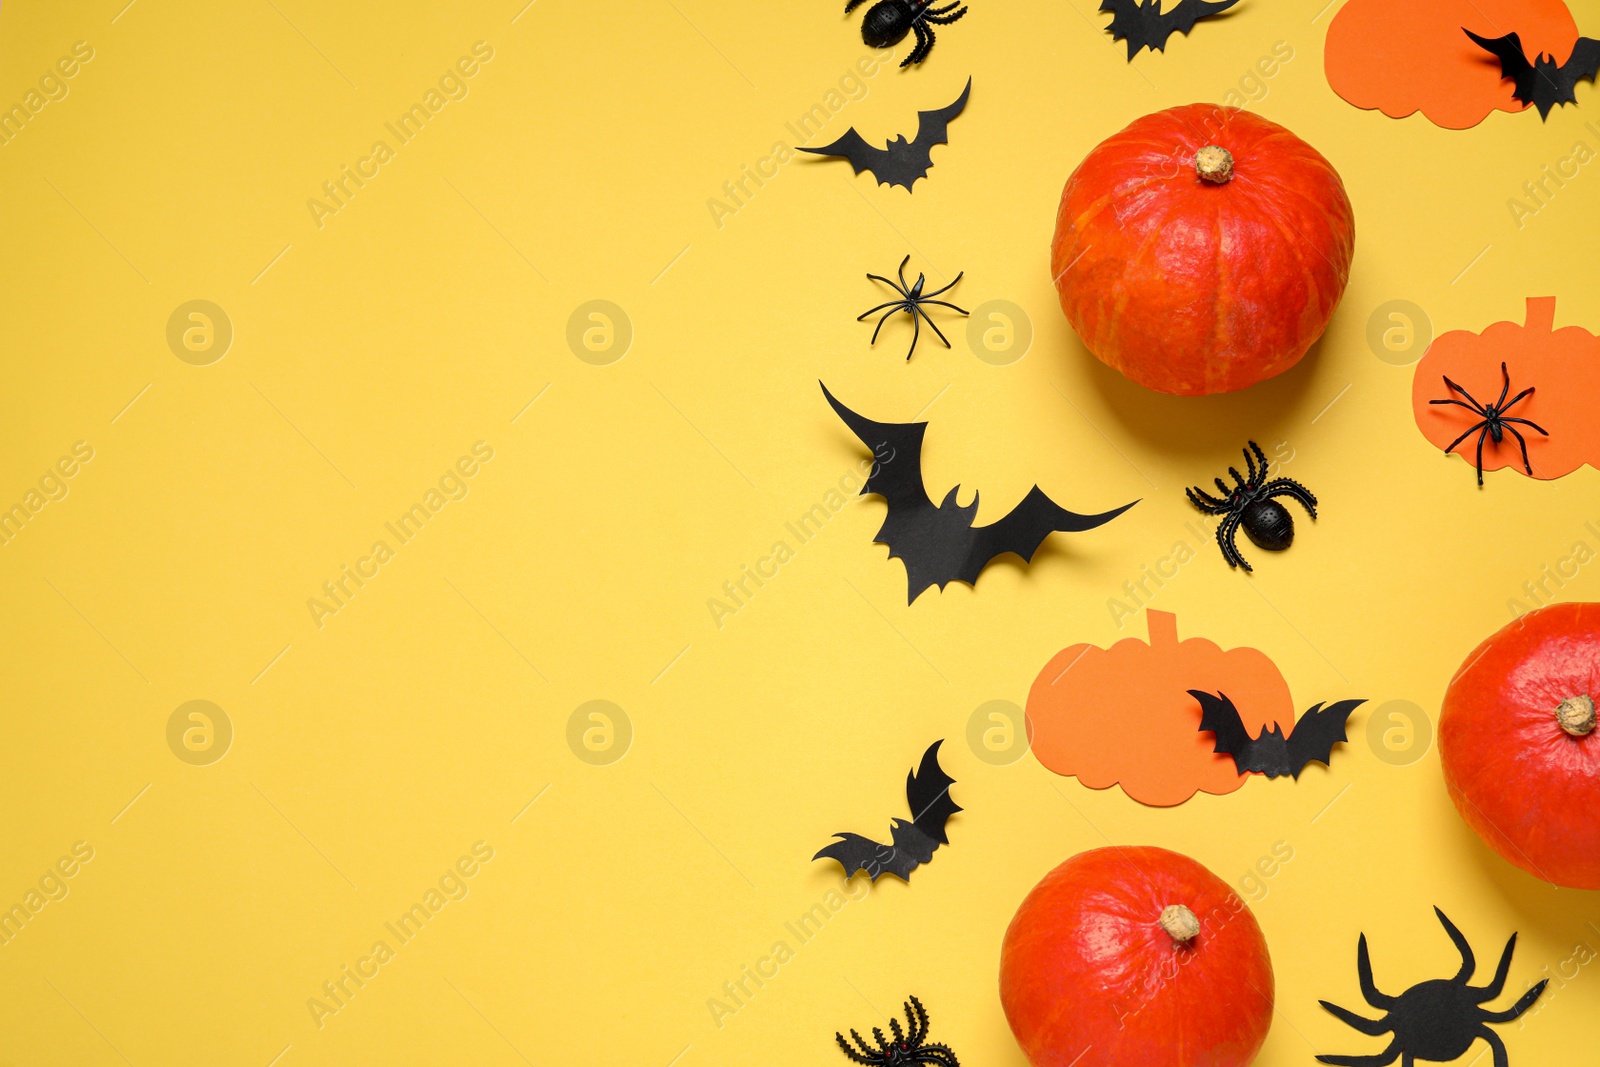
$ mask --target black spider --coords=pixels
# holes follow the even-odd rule
[[[1243,478],[1235,468],[1228,468],[1237,485],[1231,489],[1219,478],[1214,480],[1223,498],[1214,498],[1197,487],[1186,489],[1188,499],[1205,513],[1226,515],[1216,532],[1217,541],[1225,559],[1231,566],[1243,566],[1248,573],[1253,569],[1236,547],[1236,532],[1241,525],[1253,543],[1264,550],[1281,552],[1292,544],[1294,533],[1292,515],[1272,497],[1288,496],[1302,503],[1312,518],[1316,518],[1316,496],[1293,479],[1282,478],[1266,481],[1268,466],[1264,453],[1253,440],[1244,452],[1249,478]]]
[[[915,31],[917,44],[901,64],[902,68],[922,61],[929,54],[936,40],[931,24],[952,24],[967,13],[968,8],[957,1],[941,7],[932,6],[937,0],[880,0],[867,11],[862,24],[862,37],[865,44],[875,48],[889,48],[901,41],[909,32]],[[848,15],[865,0],[848,0],[845,11]]]
[[[1462,967],[1454,978],[1429,980],[1413,986],[1397,997],[1387,996],[1376,989],[1364,933],[1358,943],[1358,973],[1363,996],[1371,1006],[1388,1012],[1382,1019],[1370,1020],[1324,1000],[1319,1002],[1326,1010],[1364,1034],[1375,1035],[1393,1032],[1394,1038],[1383,1052],[1366,1056],[1317,1055],[1320,1062],[1348,1067],[1384,1067],[1400,1056],[1407,1067],[1417,1059],[1439,1062],[1452,1061],[1463,1055],[1479,1037],[1493,1050],[1493,1067],[1508,1067],[1508,1055],[1503,1042],[1486,1024],[1508,1022],[1523,1014],[1540,996],[1549,979],[1545,979],[1528,989],[1509,1009],[1493,1013],[1480,1006],[1500,994],[1506,980],[1516,940],[1514,933],[1507,943],[1493,979],[1485,988],[1467,985],[1476,968],[1473,953],[1465,938],[1437,906],[1434,910],[1462,957]]]
[[[887,1040],[880,1029],[873,1028],[872,1033],[878,1046],[876,1050],[870,1047],[855,1030],[849,1031],[860,1050],[852,1048],[842,1035],[836,1032],[836,1040],[846,1056],[854,1062],[872,1067],[907,1067],[918,1064],[935,1065],[939,1067],[959,1067],[959,1061],[951,1049],[944,1044],[924,1044],[928,1029],[927,1015],[920,1002],[914,995],[904,1004],[910,1033],[902,1033],[898,1018],[889,1019],[894,1040]]]
[[[1483,485],[1483,449],[1485,437],[1490,438],[1498,447],[1506,431],[1515,436],[1519,443],[1526,473],[1531,476],[1532,472],[1527,453],[1526,442],[1521,433],[1510,424],[1525,424],[1547,438],[1549,433],[1528,419],[1507,417],[1504,413],[1516,404],[1536,391],[1534,387],[1528,387],[1507,402],[1509,379],[1506,363],[1502,362],[1503,388],[1498,401],[1489,405],[1480,404],[1463,388],[1447,377],[1442,378],[1449,389],[1466,397],[1465,401],[1452,398],[1429,400],[1430,405],[1454,405],[1463,407],[1483,418],[1443,450],[1447,455],[1464,440],[1475,432],[1479,432],[1476,454],[1477,479],[1479,487]]]
[[[921,306],[926,303],[947,307],[965,316],[970,314],[952,303],[931,299],[953,288],[961,279],[965,272],[959,273],[949,285],[927,294],[922,292],[926,277],[920,273],[915,283],[910,285],[906,283],[904,271],[910,257],[908,253],[899,268],[899,284],[884,277],[869,273],[866,278],[883,283],[898,293],[901,298],[876,306],[858,316],[858,322],[879,311],[884,311],[875,328],[871,343],[875,345],[876,338],[884,322],[896,312],[905,312],[912,316],[915,328],[912,344],[906,359],[910,359],[920,334],[920,319],[926,319],[947,349],[952,346]]]

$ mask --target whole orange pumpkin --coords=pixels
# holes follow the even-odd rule
[[[1558,603],[1524,614],[1484,641],[1466,660],[1448,685],[1439,725],[1440,754],[1446,785],[1457,809],[1473,830],[1505,860],[1546,881],[1571,888],[1600,890],[1600,732],[1597,728],[1596,700],[1600,698],[1600,603]]]
[[[1024,899],[1006,932],[1002,947],[999,985],[1003,1010],[1019,1044],[1033,1067],[1245,1067],[1252,1062],[1268,1034],[1274,1006],[1274,977],[1265,938],[1247,905],[1222,880],[1193,859],[1161,848],[1112,846],[1081,853],[1053,869]]]
[[[1092,150],[1068,179],[1061,200],[1052,249],[1052,272],[1065,315],[1092,354],[1141,385],[1167,394],[1202,395],[1240,390],[1291,368],[1323,333],[1345,289],[1353,254],[1353,213],[1341,179],[1326,158],[1282,126],[1240,109],[1195,103],[1142,117]]]

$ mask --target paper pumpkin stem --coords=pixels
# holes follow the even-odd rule
[[[1176,620],[1175,614],[1147,608],[1148,643],[1152,649],[1163,648],[1173,648],[1178,644]]]
[[[1569,735],[1575,737],[1583,737],[1594,731],[1597,723],[1597,716],[1594,701],[1587,695],[1580,695],[1563,699],[1555,710],[1555,716],[1562,730]]]
[[[1158,918],[1158,924],[1178,944],[1187,944],[1199,934],[1200,928],[1197,918],[1189,908],[1181,904],[1172,904],[1165,907]]]
[[[1543,333],[1552,333],[1553,328],[1556,298],[1552,297],[1526,298],[1525,323],[1523,328]]]

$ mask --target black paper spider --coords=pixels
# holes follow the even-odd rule
[[[1268,465],[1263,452],[1253,440],[1244,452],[1249,478],[1243,478],[1235,468],[1230,467],[1229,472],[1237,484],[1231,490],[1219,477],[1213,480],[1223,495],[1220,500],[1195,487],[1186,490],[1188,500],[1205,513],[1226,515],[1216,532],[1216,538],[1225,560],[1232,566],[1243,566],[1248,573],[1253,569],[1236,547],[1236,532],[1241,525],[1253,543],[1264,550],[1281,552],[1292,544],[1294,533],[1292,515],[1272,497],[1288,496],[1302,503],[1312,518],[1316,518],[1316,497],[1300,483],[1285,477],[1267,481]]]
[[[968,8],[957,1],[941,7],[934,7],[935,0],[880,0],[867,11],[862,24],[862,40],[872,48],[889,48],[901,41],[910,31],[915,31],[917,44],[901,64],[902,68],[922,61],[929,54],[936,40],[931,24],[947,25],[957,21],[967,13]],[[845,11],[848,15],[865,0],[848,0]]]
[[[1502,362],[1503,390],[1495,404],[1481,405],[1466,390],[1446,376],[1443,380],[1449,389],[1466,397],[1465,401],[1452,398],[1429,400],[1430,405],[1454,405],[1463,407],[1483,418],[1444,449],[1446,455],[1474,432],[1479,432],[1475,461],[1478,485],[1483,486],[1483,449],[1485,437],[1490,438],[1497,446],[1502,443],[1504,434],[1508,432],[1518,439],[1526,473],[1532,475],[1526,442],[1521,433],[1510,424],[1524,424],[1547,438],[1549,433],[1528,419],[1507,417],[1504,412],[1535,392],[1535,387],[1528,387],[1507,402],[1509,379],[1506,363]]]
[[[878,305],[858,316],[858,322],[879,311],[883,311],[872,336],[871,344],[874,344],[884,322],[895,313],[904,312],[912,316],[915,328],[913,340],[906,358],[910,359],[920,334],[920,319],[925,319],[948,349],[952,346],[922,307],[923,304],[933,304],[949,308],[965,316],[970,313],[946,301],[931,299],[953,288],[961,279],[965,272],[959,273],[953,281],[945,287],[926,294],[922,292],[926,277],[920,273],[915,283],[910,285],[906,283],[904,271],[910,257],[908,253],[899,268],[899,284],[884,277],[869,273],[866,278],[883,283],[898,293],[901,298]]]
[[[1383,994],[1375,986],[1365,935],[1358,942],[1358,974],[1363,996],[1370,1005],[1388,1012],[1382,1019],[1370,1020],[1324,1000],[1319,1002],[1329,1012],[1362,1033],[1372,1035],[1395,1034],[1385,1051],[1369,1056],[1317,1055],[1319,1062],[1347,1067],[1384,1067],[1399,1057],[1407,1067],[1416,1059],[1439,1062],[1453,1061],[1464,1054],[1479,1037],[1491,1047],[1494,1067],[1508,1067],[1507,1049],[1487,1024],[1512,1021],[1525,1012],[1541,994],[1549,980],[1545,978],[1527,990],[1509,1009],[1497,1012],[1484,1010],[1480,1005],[1499,996],[1506,980],[1517,935],[1508,940],[1492,981],[1485,988],[1467,985],[1475,970],[1475,957],[1465,938],[1437,906],[1434,910],[1462,957],[1462,967],[1454,978],[1429,980],[1413,986],[1396,998]]]
[[[854,1029],[849,1032],[860,1050],[852,1048],[842,1035],[836,1032],[836,1040],[846,1056],[854,1062],[872,1067],[908,1067],[919,1064],[941,1067],[959,1067],[959,1061],[951,1049],[944,1044],[924,1044],[928,1029],[927,1015],[920,1002],[914,995],[904,1004],[910,1033],[902,1033],[898,1018],[889,1019],[894,1040],[889,1041],[878,1027],[872,1030],[878,1049],[871,1048]]]

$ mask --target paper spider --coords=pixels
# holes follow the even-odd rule
[[[1398,1058],[1408,1067],[1417,1059],[1439,1062],[1453,1061],[1464,1054],[1479,1037],[1491,1047],[1494,1067],[1508,1067],[1507,1049],[1487,1024],[1512,1021],[1525,1012],[1541,994],[1549,980],[1545,978],[1527,990],[1511,1008],[1499,1012],[1485,1011],[1480,1005],[1500,995],[1506,980],[1517,936],[1509,938],[1492,980],[1485,988],[1467,985],[1475,970],[1475,957],[1465,938],[1437,906],[1435,912],[1463,958],[1461,968],[1454,978],[1423,981],[1394,998],[1376,990],[1365,935],[1358,941],[1358,974],[1363,996],[1370,1005],[1388,1012],[1382,1019],[1370,1020],[1324,1000],[1319,1002],[1328,1012],[1366,1035],[1394,1034],[1393,1040],[1381,1053],[1365,1056],[1317,1055],[1319,1062],[1347,1067],[1384,1067]]]
[[[881,0],[866,12],[862,25],[862,37],[865,44],[875,48],[889,48],[901,41],[908,32],[915,31],[917,44],[901,64],[902,68],[922,61],[931,51],[936,39],[931,23],[943,25],[954,23],[966,14],[968,9],[957,2],[941,7],[933,7],[934,0]],[[865,0],[848,0],[845,13],[849,14]]]
[[[1498,447],[1507,431],[1515,437],[1519,443],[1526,473],[1531,477],[1532,471],[1528,458],[1526,441],[1512,423],[1526,425],[1543,436],[1548,437],[1549,433],[1528,419],[1507,417],[1504,413],[1516,404],[1536,391],[1534,387],[1528,387],[1507,402],[1506,397],[1509,391],[1509,376],[1506,363],[1502,361],[1503,388],[1498,401],[1488,405],[1479,404],[1466,390],[1446,376],[1442,377],[1448,389],[1461,394],[1466,400],[1451,398],[1430,400],[1429,405],[1454,405],[1463,407],[1483,418],[1444,449],[1447,456],[1464,440],[1475,432],[1479,433],[1475,461],[1478,485],[1483,486],[1483,449],[1485,437],[1490,438]]]
[[[1286,477],[1267,481],[1268,465],[1265,455],[1253,440],[1244,454],[1249,478],[1243,478],[1235,468],[1230,467],[1229,472],[1237,484],[1231,489],[1219,478],[1213,479],[1223,498],[1212,497],[1197,487],[1186,489],[1188,499],[1203,512],[1226,516],[1217,530],[1216,537],[1223,556],[1230,566],[1242,566],[1249,573],[1253,569],[1236,547],[1236,533],[1241,525],[1253,543],[1264,550],[1281,552],[1292,544],[1294,533],[1292,515],[1272,497],[1287,496],[1301,502],[1312,518],[1316,518],[1316,496],[1299,483]]]
[[[854,1062],[872,1067],[908,1067],[919,1064],[941,1067],[959,1067],[959,1061],[951,1049],[944,1044],[924,1044],[928,1029],[927,1015],[919,1000],[913,995],[904,1005],[910,1033],[903,1033],[897,1018],[889,1019],[893,1040],[887,1040],[879,1028],[871,1030],[878,1047],[874,1051],[853,1028],[850,1032],[860,1050],[851,1047],[842,1034],[836,1033],[836,1040],[846,1056]]]
[[[884,277],[869,273],[866,278],[886,284],[900,295],[900,299],[890,301],[870,309],[858,316],[858,322],[879,311],[887,309],[878,321],[870,343],[874,344],[884,322],[894,313],[904,312],[912,316],[915,328],[913,339],[906,358],[910,359],[920,334],[920,320],[925,319],[948,349],[952,346],[922,307],[923,303],[948,307],[966,317],[968,312],[951,303],[932,299],[952,288],[962,279],[964,272],[959,273],[951,283],[942,288],[926,294],[922,292],[926,277],[920,273],[915,283],[910,285],[906,283],[904,271],[910,257],[908,253],[899,268],[899,284]]]

